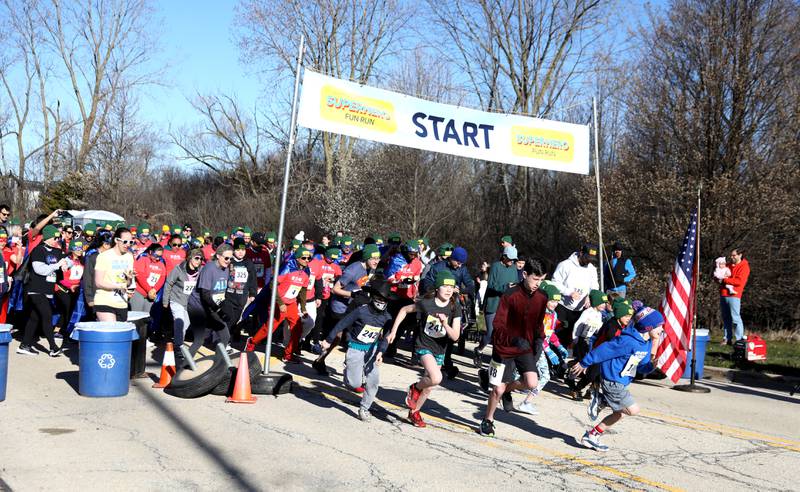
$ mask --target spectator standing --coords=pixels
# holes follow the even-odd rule
[[[719,280],[720,286],[720,303],[724,329],[724,337],[722,343],[730,345],[734,342],[744,338],[744,327],[740,312],[742,295],[750,274],[749,262],[744,257],[745,250],[739,247],[731,251],[731,261],[727,266],[731,272],[731,276]],[[729,292],[728,285],[734,287],[734,293]]]
[[[611,293],[616,293],[618,297],[626,297],[628,288],[636,276],[636,271],[630,258],[625,254],[623,245],[618,241],[612,246],[612,256],[608,262],[604,265],[604,291]]]

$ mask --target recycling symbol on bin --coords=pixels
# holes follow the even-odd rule
[[[113,368],[116,362],[112,354],[106,353],[101,355],[101,356],[98,360],[98,364],[101,368],[105,369],[109,369]]]

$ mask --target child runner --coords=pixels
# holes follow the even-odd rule
[[[648,373],[654,369],[651,359],[653,341],[658,341],[663,331],[664,318],[659,312],[647,307],[642,307],[634,316],[634,324],[625,328],[619,336],[595,348],[579,363],[572,368],[572,373],[577,376],[593,364],[600,364],[602,376],[601,387],[602,398],[613,412],[603,419],[600,423],[584,433],[581,442],[586,447],[600,451],[607,451],[609,447],[600,443],[600,436],[610,427],[619,421],[625,415],[636,416],[640,410],[627,388],[637,372]],[[594,420],[596,416],[590,416]]]
[[[415,427],[427,427],[420,414],[420,410],[434,388],[442,382],[441,367],[444,361],[448,338],[454,341],[458,339],[460,332],[460,311],[456,309],[456,303],[453,295],[456,284],[455,276],[447,270],[441,270],[436,276],[434,293],[414,303],[400,309],[387,339],[388,344],[392,342],[400,325],[408,314],[417,313],[420,327],[414,350],[425,370],[425,375],[417,382],[410,385],[405,401],[409,409],[409,420]]]
[[[535,388],[529,391],[525,399],[516,409],[521,412],[535,415],[539,413],[532,401],[550,380],[550,372],[548,364],[548,358],[553,365],[560,364],[559,355],[565,360],[568,354],[566,350],[560,343],[556,334],[558,322],[558,318],[555,310],[561,298],[560,290],[556,285],[543,281],[539,289],[546,294],[548,299],[543,320],[544,339],[542,343],[542,351],[537,361],[538,382]]]
[[[589,295],[590,303],[590,308],[584,310],[581,314],[573,328],[572,336],[573,342],[573,353],[574,363],[576,363],[584,357],[591,349],[590,340],[600,329],[603,324],[603,313],[609,308],[607,295],[603,292],[598,290],[591,290]],[[573,399],[580,401],[582,397],[581,391],[577,389],[574,378],[567,377],[566,382],[570,388]]]
[[[321,343],[322,348],[327,351],[331,346],[339,333],[347,329],[349,343],[345,358],[344,384],[350,389],[356,391],[362,388],[363,394],[358,414],[361,421],[368,422],[371,417],[369,410],[379,389],[379,366],[382,361],[383,354],[388,346],[385,336],[390,329],[392,319],[387,309],[388,300],[394,296],[387,283],[380,281],[375,285],[364,287],[371,295],[370,303],[360,306],[341,319]]]

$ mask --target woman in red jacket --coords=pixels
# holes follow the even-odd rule
[[[726,265],[732,271],[730,276],[720,280],[720,301],[721,311],[724,327],[724,337],[722,343],[730,345],[734,342],[744,338],[744,327],[740,312],[742,294],[749,277],[750,271],[749,263],[743,256],[745,252],[741,247],[731,250],[731,262]],[[733,287],[734,294],[730,292],[729,285]]]

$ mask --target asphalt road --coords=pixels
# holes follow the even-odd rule
[[[486,401],[468,360],[457,358],[463,373],[434,391],[423,411],[429,427],[420,430],[407,423],[403,402],[407,386],[416,379],[419,370],[402,365],[408,352],[401,352],[398,365],[382,365],[382,385],[371,423],[356,418],[358,396],[345,390],[341,385],[342,353],[334,353],[329,360],[337,372],[332,377],[317,379],[307,364],[288,366],[299,386],[294,394],[260,398],[255,405],[228,404],[223,397],[210,396],[184,401],[151,388],[151,381],[135,381],[127,397],[103,399],[87,398],[77,395],[77,368],[68,358],[24,357],[11,354],[8,396],[0,405],[0,490],[175,490],[373,490],[577,490],[732,490],[736,489],[787,490],[800,488],[800,398],[786,393],[709,381],[710,395],[679,393],[660,382],[635,383],[630,390],[643,409],[642,416],[625,419],[603,437],[611,448],[606,454],[583,448],[578,441],[589,424],[585,404],[565,398],[563,385],[553,383],[536,399],[541,414],[535,417],[497,410],[497,438],[485,438],[476,432]],[[158,363],[150,360],[152,372],[158,373]]]

